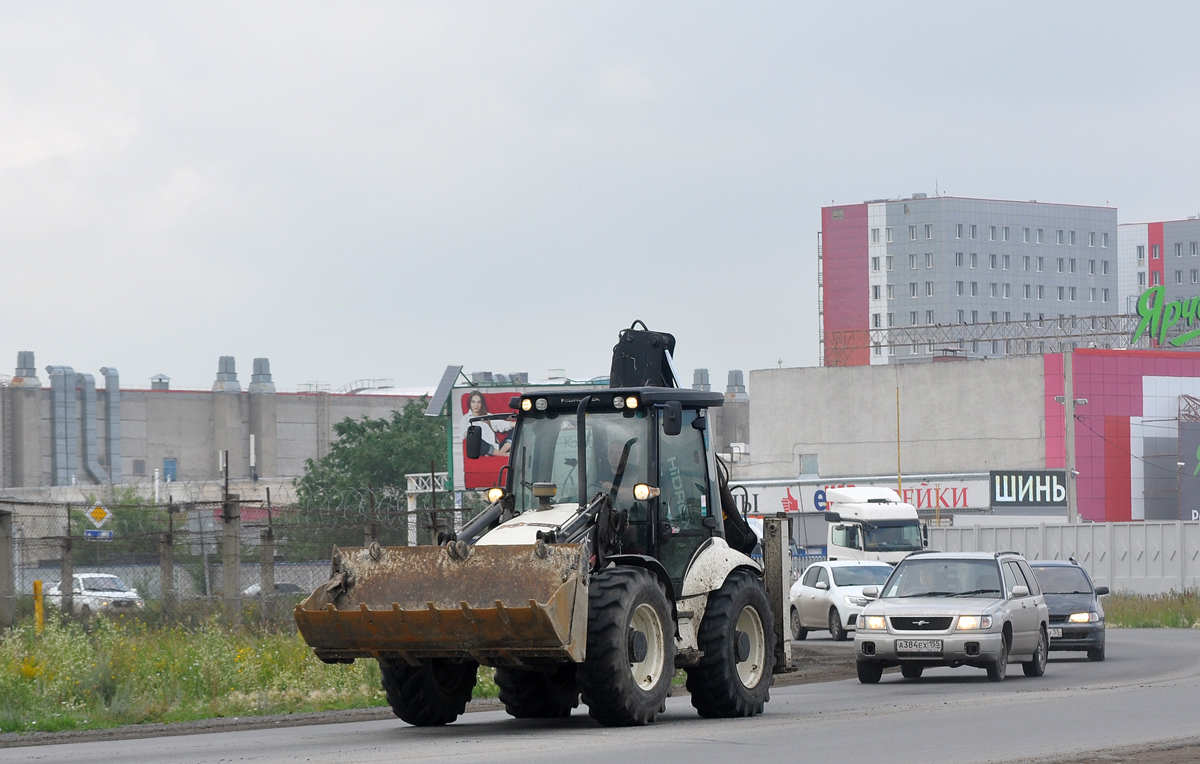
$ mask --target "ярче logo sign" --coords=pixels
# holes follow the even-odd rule
[[[1067,506],[1065,470],[1006,470],[990,472],[990,502],[992,507],[1063,507]]]
[[[1164,286],[1155,286],[1142,293],[1137,302],[1137,309],[1140,319],[1129,344],[1134,345],[1149,331],[1149,337],[1160,345],[1165,343],[1177,347],[1185,344],[1200,335],[1200,328],[1192,329],[1193,322],[1200,319],[1200,296],[1166,303]],[[1166,339],[1169,330],[1182,318],[1190,330],[1170,339]]]

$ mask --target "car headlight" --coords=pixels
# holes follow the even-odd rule
[[[1093,611],[1094,612],[1086,612],[1074,613],[1070,615],[1069,620],[1072,623],[1081,623],[1098,622],[1099,616],[1097,612]]]
[[[992,624],[992,619],[990,615],[974,616],[976,615],[963,615],[958,617],[957,630],[977,630],[990,628]]]
[[[857,607],[865,607],[869,601],[867,598],[859,596],[847,595],[843,598],[846,605]]]
[[[881,630],[886,629],[886,620],[884,616],[876,616],[872,615],[859,618],[857,624],[857,628],[861,630]]]

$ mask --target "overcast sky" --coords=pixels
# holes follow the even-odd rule
[[[253,357],[268,356],[281,391],[315,379],[338,386],[357,378],[394,378],[402,386],[434,385],[445,365],[540,376],[553,367],[579,378],[606,373],[617,332],[636,318],[677,335],[680,371],[707,366],[720,386],[728,369],[812,365],[817,362],[815,258],[820,205],[923,192],[1117,206],[1122,222],[1181,218],[1200,211],[1200,58],[1199,5],[1074,3],[428,3],[7,3],[0,5],[0,304],[0,372],[11,373],[19,350],[35,350],[38,367],[59,363],[97,374],[101,365],[118,367],[124,387],[145,387],[151,374],[167,373],[176,387],[208,388],[221,355],[234,355],[245,386]]]

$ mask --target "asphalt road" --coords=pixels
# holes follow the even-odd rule
[[[850,680],[774,688],[765,715],[748,720],[701,720],[684,697],[671,698],[658,723],[643,728],[609,729],[597,726],[580,710],[570,719],[548,722],[513,720],[502,712],[469,713],[449,727],[418,729],[394,720],[0,749],[0,762],[115,762],[169,764],[320,762],[396,762],[560,764],[565,761],[676,764],[711,762],[885,761],[894,764],[1024,761],[1069,758],[1101,749],[1152,744],[1200,736],[1200,630],[1109,630],[1107,662],[1095,664],[1073,654],[1054,654],[1044,678],[1028,679],[1013,665],[1005,683],[989,683],[981,669],[929,669],[921,680],[911,681],[889,672],[877,686],[865,686]],[[851,651],[852,642],[837,645]]]

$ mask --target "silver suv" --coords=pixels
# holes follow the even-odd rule
[[[857,671],[861,683],[878,683],[885,667],[899,665],[904,678],[919,679],[925,667],[966,665],[986,669],[990,681],[1003,681],[1009,661],[1022,661],[1025,676],[1043,676],[1048,656],[1048,610],[1036,578],[1025,559],[1015,552],[981,553],[916,552],[901,561],[881,589],[867,587],[862,594],[873,599],[858,616],[855,640]]]

